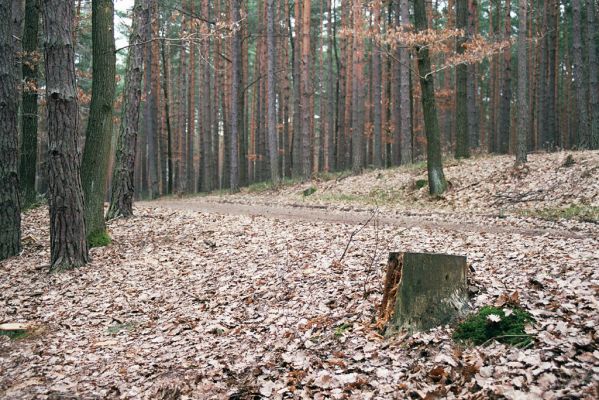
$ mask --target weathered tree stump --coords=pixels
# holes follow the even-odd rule
[[[389,254],[387,271],[385,279],[383,300],[379,312],[379,325],[386,326],[388,332],[393,332],[404,328],[410,332],[426,330],[449,323],[457,317],[463,315],[467,308],[468,299],[467,284],[467,270],[466,257],[443,254],[393,252]]]

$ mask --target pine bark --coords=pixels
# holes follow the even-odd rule
[[[572,23],[573,33],[572,41],[573,49],[573,77],[576,95],[576,111],[578,116],[575,129],[577,133],[578,141],[578,145],[584,148],[589,146],[589,139],[588,135],[590,126],[587,109],[588,104],[587,97],[588,82],[586,82],[584,69],[582,36],[581,31],[582,26],[581,11],[581,0],[572,0],[572,9],[573,19]]]
[[[21,221],[20,214],[21,210],[19,194],[19,181],[17,171],[18,137],[17,115],[18,111],[18,82],[15,69],[15,52],[13,36],[11,25],[5,22],[12,20],[12,5],[10,0],[0,0],[0,29],[0,260],[16,255],[20,252]]]
[[[352,138],[352,172],[356,174],[361,172],[364,164],[362,148],[363,144],[364,108],[364,98],[363,69],[363,53],[361,41],[361,0],[354,0],[352,12],[353,20],[353,35],[352,58],[353,63],[352,86],[352,122],[351,126]]]
[[[431,195],[440,195],[446,190],[447,186],[442,166],[442,158],[439,126],[435,99],[433,74],[431,72],[431,64],[428,47],[418,47],[418,66],[420,78],[421,96],[424,118],[424,122],[427,141],[427,164],[429,191]],[[425,0],[414,0],[414,16],[416,29],[420,32],[428,29],[428,24],[425,5]]]
[[[500,154],[507,154],[509,151],[511,122],[511,99],[512,95],[511,80],[511,47],[504,49],[503,58],[503,65],[501,81],[501,92],[500,97],[498,129],[499,142],[499,146],[497,150]],[[506,0],[505,19],[504,17],[505,24],[504,39],[508,40],[511,35],[511,19],[510,15],[511,7],[511,0]]]
[[[302,57],[301,70],[301,84],[302,88],[301,105],[301,116],[302,120],[301,131],[301,142],[302,178],[309,179],[311,175],[311,161],[310,142],[312,121],[312,117],[310,112],[312,95],[312,89],[310,76],[311,64],[310,33],[311,25],[310,21],[311,11],[311,0],[304,0],[302,12],[302,42],[301,53]]]
[[[477,102],[477,85],[479,77],[478,70],[480,64],[469,63],[467,67],[467,73],[468,77],[467,82],[467,102],[468,126],[469,148],[477,148],[480,144],[480,125],[479,121],[480,117],[479,112],[479,108]],[[478,17],[478,0],[468,0],[468,28],[467,30],[469,38],[473,38],[477,31],[477,26],[476,21]]]
[[[92,0],[93,79],[92,84],[92,97],[82,164],[82,181],[85,197],[85,215],[88,238],[106,234],[106,229],[104,217],[104,203],[108,170],[108,165],[113,123],[113,103],[115,92],[115,49],[113,16],[115,11],[112,0]]]
[[[276,114],[275,67],[275,51],[276,47],[275,42],[274,28],[275,22],[275,0],[267,0],[267,86],[268,108],[268,142],[270,162],[270,171],[271,179],[274,185],[278,184],[280,179],[279,174],[278,133],[277,135]]]
[[[374,130],[373,147],[373,163],[376,168],[382,168],[382,127],[381,123],[382,105],[381,67],[381,53],[377,47],[373,45],[372,52],[372,74],[373,96],[373,126]],[[382,4],[380,0],[375,0],[373,4],[373,25],[374,33],[378,34],[380,30],[381,20],[381,10]]]
[[[111,200],[106,219],[112,219],[118,217],[129,217],[133,215],[132,208],[135,190],[134,179],[136,156],[137,138],[139,130],[139,113],[141,98],[144,52],[144,43],[147,39],[145,27],[147,19],[147,9],[144,4],[143,0],[136,0],[133,9],[131,33],[129,43],[128,65],[125,80],[125,89],[124,93],[125,99],[124,109],[117,143],[116,158],[111,187]]]
[[[78,144],[78,105],[76,85],[72,28],[73,16],[72,3],[61,0],[43,0],[42,14],[44,19],[46,96],[48,113],[48,152],[49,156],[48,167],[48,196],[50,220],[51,270],[56,271],[79,267],[89,262],[88,247],[86,236],[86,222],[84,218],[84,198],[80,175],[80,156]]]

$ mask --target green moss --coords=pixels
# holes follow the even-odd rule
[[[454,340],[477,345],[484,344],[494,339],[499,342],[519,347],[526,347],[532,343],[533,337],[527,334],[524,330],[525,326],[534,320],[530,314],[519,308],[500,308],[489,306],[485,306],[478,312],[470,316],[457,327],[453,335]],[[496,322],[488,318],[491,314],[499,317],[499,321]],[[506,316],[504,310],[511,310],[510,316]]]
[[[1,332],[0,330],[0,335],[9,337],[9,339],[15,340],[22,339],[26,338],[28,336],[28,332],[25,330],[2,330]]]
[[[111,243],[111,239],[109,235],[106,231],[101,231],[103,232],[97,232],[93,233],[88,236],[88,241],[90,248],[99,247],[103,247],[108,245]]]
[[[334,336],[336,337],[340,337],[342,336],[347,332],[352,330],[352,326],[354,325],[347,323],[343,323],[335,328]]]
[[[530,216],[552,221],[563,219],[576,220],[586,222],[599,223],[599,207],[587,205],[575,204],[571,204],[570,206],[563,208],[549,208],[538,210],[526,210],[522,212],[523,215]]]
[[[312,186],[303,191],[303,196],[305,197],[309,196],[313,194],[317,191],[316,187]]]
[[[419,179],[415,181],[415,187],[418,189],[420,189],[428,185],[428,180],[424,179]]]

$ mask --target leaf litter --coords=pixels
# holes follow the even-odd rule
[[[481,233],[414,225],[404,229],[372,222],[347,242],[356,225],[242,215],[224,215],[146,206],[130,219],[109,222],[112,245],[91,250],[93,261],[89,266],[63,274],[47,274],[49,254],[47,209],[29,211],[23,221],[24,252],[18,257],[0,262],[0,323],[22,323],[45,327],[42,334],[16,341],[0,335],[0,397],[9,399],[74,397],[81,398],[190,398],[194,399],[295,398],[380,399],[403,398],[492,398],[523,399],[597,398],[599,375],[598,335],[599,237],[596,225],[571,220],[560,227],[578,232],[577,236],[511,234],[507,231]],[[535,318],[525,331],[534,337],[534,345],[521,349],[492,341],[484,347],[466,347],[452,340],[453,326],[444,326],[427,332],[383,338],[375,326],[382,290],[387,252],[400,250],[462,254],[468,256],[473,311],[488,305],[503,307],[516,302]],[[548,221],[513,217],[512,226],[547,226]],[[485,224],[489,221],[472,211],[464,220]]]

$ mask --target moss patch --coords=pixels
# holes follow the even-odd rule
[[[533,337],[527,334],[524,329],[527,324],[531,323],[534,319],[529,313],[519,308],[500,308],[489,306],[485,306],[478,312],[470,316],[457,327],[453,335],[454,340],[475,345],[481,345],[493,340],[518,347],[524,347],[528,346],[532,343]]]
[[[312,186],[304,190],[303,191],[303,196],[305,197],[309,196],[313,194],[317,191],[316,187]]]
[[[99,247],[103,247],[108,245],[111,243],[111,239],[107,232],[103,231],[104,232],[99,232],[93,233],[88,236],[88,241],[90,248]]]
[[[27,330],[1,330],[0,333],[1,336],[6,336],[10,339],[15,340],[22,339],[26,338],[29,334]]]

